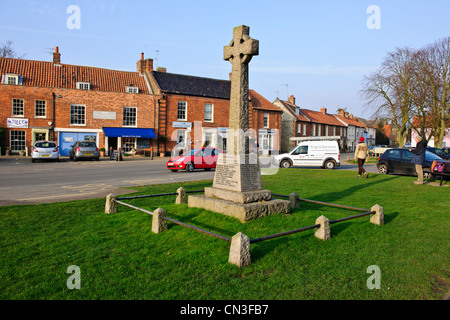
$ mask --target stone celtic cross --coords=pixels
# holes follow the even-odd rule
[[[248,79],[248,64],[254,55],[259,55],[259,41],[250,38],[248,26],[241,25],[233,29],[233,38],[229,45],[224,47],[224,59],[232,63],[231,88],[230,100],[229,129],[234,132],[237,139],[237,144],[232,143],[234,149],[229,151],[234,154],[249,154],[248,135],[249,124],[248,93],[249,86]],[[243,132],[247,133],[244,137],[240,136]]]
[[[238,218],[242,222],[273,214],[284,213],[289,214],[289,201],[277,199],[272,199],[271,191],[263,189],[258,154],[249,154],[249,97],[248,64],[254,55],[259,55],[259,41],[249,38],[249,27],[243,25],[233,28],[233,39],[228,46],[224,46],[224,59],[232,63],[229,121],[227,140],[227,152],[219,154],[214,177],[213,186],[204,188],[204,195],[192,195],[188,197],[188,206],[202,208]],[[233,248],[230,252],[230,262],[242,266],[250,262],[249,248],[249,238],[243,234],[239,234],[231,240]],[[244,262],[240,261],[243,251],[246,258]]]

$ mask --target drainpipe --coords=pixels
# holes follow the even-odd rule
[[[54,92],[52,92],[52,121],[51,132],[50,136],[51,136],[49,140],[55,141],[55,101],[56,97]]]

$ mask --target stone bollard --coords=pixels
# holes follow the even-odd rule
[[[380,226],[384,224],[384,218],[383,207],[379,206],[381,205],[375,204],[371,209],[371,211],[375,211],[375,214],[371,214],[370,217],[370,222]]]
[[[166,216],[166,212],[161,208],[157,208],[153,213],[152,220],[152,232],[157,234],[162,232],[168,230],[167,225],[167,221],[163,218]]]
[[[117,213],[117,203],[115,202],[116,198],[116,196],[115,195],[111,193],[112,194],[108,194],[106,198],[105,209],[105,213],[109,214],[113,214]]]
[[[177,189],[177,193],[176,204],[188,203],[187,202],[187,198],[185,189],[183,187],[179,187],[181,188]]]
[[[290,206],[290,208],[300,208],[300,203],[299,196],[296,192],[292,192],[289,196]]]
[[[247,266],[251,264],[250,245],[250,238],[241,232],[240,232],[235,235],[232,238],[229,257],[229,263],[233,264],[239,267]]]
[[[320,239],[325,240],[330,239],[331,237],[331,233],[329,219],[322,215],[318,218],[316,219],[315,224],[320,224],[320,226],[315,233],[315,236]]]

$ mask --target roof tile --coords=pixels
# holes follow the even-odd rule
[[[126,92],[126,86],[135,86],[139,88],[139,93],[146,94],[150,93],[144,77],[135,72],[119,71],[92,67],[63,64],[56,65],[51,62],[6,58],[0,58],[0,74],[12,73],[21,75],[23,79],[22,85],[26,86],[47,87],[76,89],[76,82],[90,82],[92,92],[95,91]]]

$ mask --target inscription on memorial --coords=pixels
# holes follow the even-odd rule
[[[216,166],[216,170],[214,182],[213,186],[215,187],[233,190],[239,190],[238,168],[233,164],[221,164]]]
[[[254,190],[258,190],[262,189],[262,180],[261,178],[259,166],[254,164],[246,164],[248,165],[241,166],[241,175],[245,181],[242,181],[242,190],[245,191]]]

